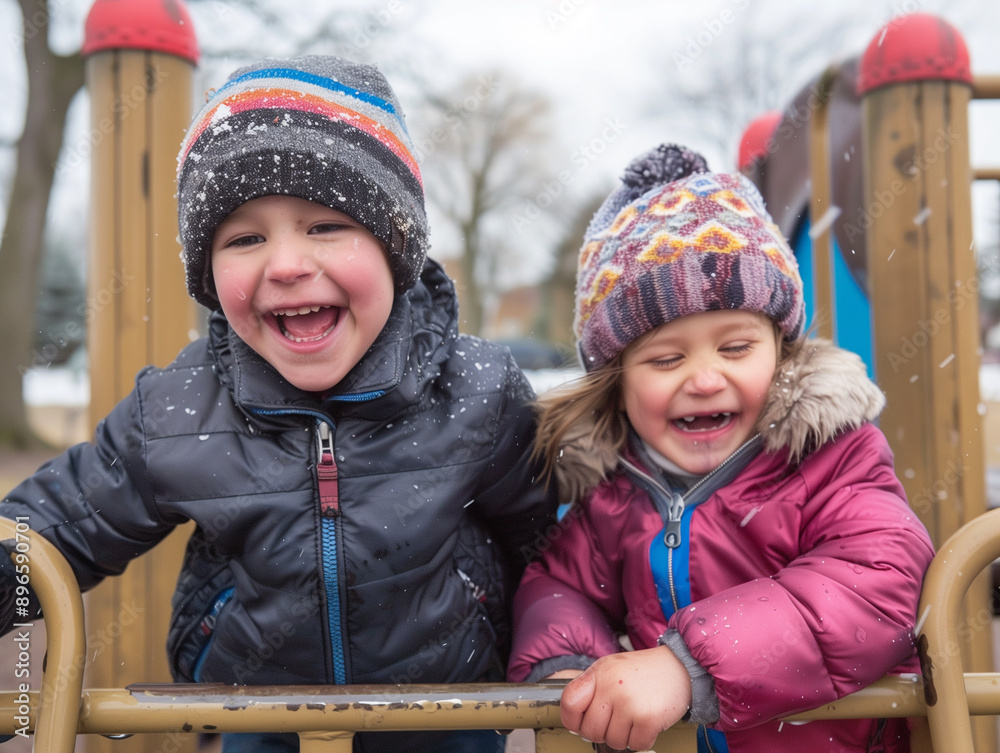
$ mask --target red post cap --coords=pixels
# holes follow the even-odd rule
[[[738,153],[738,169],[742,171],[761,158],[767,155],[770,142],[783,116],[780,111],[769,111],[753,119],[746,128],[740,138]]]
[[[863,94],[883,86],[918,80],[945,80],[972,84],[972,75],[968,50],[962,35],[950,24],[937,16],[921,13],[915,13],[896,18],[887,23],[870,42],[861,59],[857,83],[858,94]]]
[[[199,53],[194,27],[183,0],[95,0],[85,22],[85,34],[81,53],[85,55],[113,49],[136,49],[172,54],[197,65]]]

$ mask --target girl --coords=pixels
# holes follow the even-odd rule
[[[934,554],[927,532],[909,509],[885,438],[873,424],[885,401],[858,357],[820,339],[803,339],[804,293],[793,255],[751,183],[740,175],[709,174],[701,156],[666,144],[636,160],[588,227],[579,265],[575,329],[581,361],[588,373],[578,384],[543,401],[536,449],[571,507],[541,558],[529,566],[515,598],[515,638],[509,676],[514,682],[580,675],[562,692],[562,719],[567,729],[616,748],[647,749],[660,732],[682,719],[700,724],[700,751],[909,751],[908,723],[897,719],[781,723],[778,718],[840,698],[893,671],[917,671],[912,630],[924,571]]]

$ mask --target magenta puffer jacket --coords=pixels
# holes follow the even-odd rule
[[[565,450],[560,480],[562,489],[585,488],[596,475],[610,475],[569,510],[560,527],[541,547],[547,549],[525,574],[515,600],[515,637],[508,677],[513,681],[537,680],[560,669],[581,668],[628,643],[637,650],[653,647],[668,628],[675,629],[693,658],[711,674],[720,715],[710,728],[723,732],[730,751],[909,751],[907,720],[856,720],[783,724],[778,717],[813,708],[856,691],[888,673],[919,672],[912,637],[922,578],[934,553],[927,532],[907,504],[885,436],[870,422],[884,405],[881,393],[866,377],[860,359],[821,340],[810,340],[793,362],[783,366],[760,423],[765,448],[730,482],[687,512],[670,573],[681,596],[680,607],[667,621],[651,563],[664,522],[646,491],[618,466],[615,471],[591,438]]]

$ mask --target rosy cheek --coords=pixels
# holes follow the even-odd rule
[[[252,314],[245,317],[231,317],[227,315],[227,319],[232,328],[242,339],[246,340],[254,331]]]

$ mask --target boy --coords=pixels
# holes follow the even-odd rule
[[[377,69],[336,58],[311,56],[290,60],[266,60],[235,72],[198,113],[180,150],[178,180],[179,222],[189,293],[212,311],[208,337],[187,347],[170,367],[140,371],[134,391],[102,421],[92,442],[72,448],[16,488],[0,506],[4,517],[24,516],[65,554],[84,590],[117,573],[185,520],[196,522],[175,593],[167,653],[176,680],[244,684],[340,684],[503,680],[508,590],[525,565],[518,552],[552,521],[554,504],[533,480],[531,390],[504,348],[458,334],[454,288],[438,264],[426,258],[427,230],[420,176],[396,97]],[[491,732],[357,734],[355,749],[493,750],[504,740]],[[8,559],[0,556],[0,628],[13,622],[13,569]],[[272,749],[296,749],[293,734]]]

